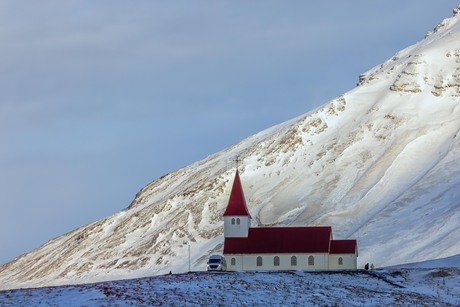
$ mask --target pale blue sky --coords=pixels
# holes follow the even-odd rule
[[[160,176],[199,160],[259,131],[304,113],[353,88],[360,74],[388,59],[401,49],[415,43],[443,19],[451,16],[457,1],[446,0],[428,1],[411,0],[351,1],[163,1],[0,1],[0,210],[0,264],[45,243],[52,238],[127,207],[138,190]]]

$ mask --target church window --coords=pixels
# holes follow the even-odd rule
[[[236,265],[236,259],[235,258],[231,258],[231,265],[234,265],[232,266]]]
[[[256,265],[258,266],[262,266],[263,263],[262,258],[261,256],[258,256],[256,261]]]
[[[237,225],[240,225],[240,218],[237,218],[236,223],[237,221]]]
[[[232,218],[231,223],[233,226],[235,223],[235,218]]]
[[[275,256],[274,259],[274,266],[279,266],[280,264],[280,258],[277,256]]]
[[[344,258],[340,257],[338,259],[338,265],[343,265],[343,259]]]
[[[308,265],[314,265],[314,257],[313,256],[309,256],[308,259]]]
[[[296,256],[292,256],[291,259],[291,266],[297,266],[297,257]]]

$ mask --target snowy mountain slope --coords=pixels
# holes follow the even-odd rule
[[[455,9],[455,16],[446,20],[422,41],[401,51],[391,59],[360,76],[359,86],[319,108],[299,117],[261,132],[203,160],[166,175],[143,188],[126,210],[63,235],[30,252],[0,267],[0,288],[78,283],[161,274],[169,271],[180,272],[188,270],[188,252],[190,246],[192,270],[204,269],[207,256],[223,250],[223,212],[226,206],[235,170],[235,156],[241,160],[239,168],[248,206],[253,218],[253,225],[331,225],[335,239],[357,238],[359,248],[359,266],[371,261],[378,267],[460,254],[458,242],[460,235],[460,146],[459,142],[460,118],[460,16]]]
[[[456,255],[449,257],[436,259],[434,260],[429,260],[420,262],[401,264],[395,266],[384,268],[389,270],[402,269],[420,269],[451,268],[455,268],[460,269],[460,255]]]

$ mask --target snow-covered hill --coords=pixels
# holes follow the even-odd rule
[[[336,239],[357,238],[359,247],[359,266],[372,261],[377,267],[450,256],[460,253],[460,143],[460,22],[457,8],[454,17],[445,20],[422,41],[398,53],[391,59],[359,77],[359,86],[315,110],[252,136],[224,150],[186,167],[166,175],[143,188],[126,210],[63,235],[28,253],[0,267],[0,288],[66,284],[145,276],[170,272],[188,271],[188,253],[190,248],[192,270],[204,269],[207,256],[223,251],[223,212],[226,206],[235,170],[234,157],[241,159],[239,170],[254,225],[331,225]]]
[[[411,269],[403,268],[386,269],[374,271],[296,272],[218,273],[195,273],[166,275],[139,279],[57,287],[0,291],[0,305],[5,306],[15,305],[26,306],[90,306],[111,305],[122,306],[126,305],[171,306],[204,306],[231,305],[244,306],[289,305],[322,305],[371,306],[379,305],[390,306],[458,306],[460,302],[460,284],[459,256],[442,262],[454,265],[449,267],[439,266],[432,262],[423,264],[428,268],[419,268],[414,263]]]

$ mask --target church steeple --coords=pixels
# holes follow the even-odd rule
[[[228,203],[227,208],[223,216],[249,216],[251,219],[246,203],[242,186],[238,170],[237,169],[235,176],[230,196]]]
[[[251,217],[247,208],[242,186],[238,170],[237,169],[235,176],[227,207],[224,213],[224,237],[247,237],[249,230],[251,222]]]

